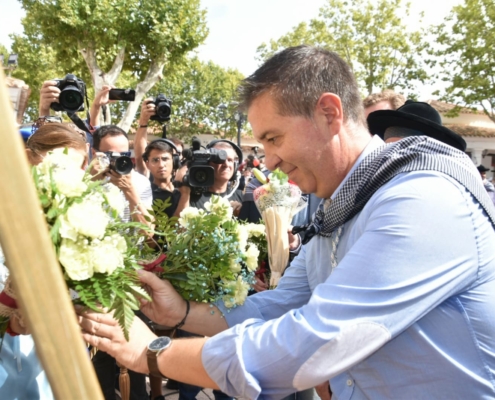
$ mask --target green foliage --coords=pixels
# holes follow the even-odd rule
[[[23,36],[14,36],[14,49],[20,53],[22,66],[15,75],[26,82],[34,90],[28,113],[33,118],[39,99],[39,88],[44,80],[61,77],[70,72],[84,79],[88,87],[97,90],[105,83],[114,84],[125,83],[117,79],[122,71],[126,73],[124,80],[132,83],[135,88],[139,82],[146,82],[145,87],[152,87],[164,66],[169,69],[182,62],[185,54],[194,49],[205,40],[208,32],[206,26],[206,12],[200,9],[200,0],[19,0],[26,12],[26,16],[23,20],[24,32]],[[122,104],[116,106],[118,115],[123,115]],[[90,91],[90,98],[95,94]]]
[[[368,95],[377,90],[400,88],[413,92],[419,82],[423,83],[428,77],[423,64],[421,55],[427,47],[421,32],[408,32],[406,26],[402,21],[401,11],[407,16],[409,12],[409,3],[402,7],[402,0],[380,0],[376,2],[365,0],[329,0],[320,10],[319,17],[311,20],[309,24],[301,23],[290,32],[277,40],[260,46],[257,51],[259,61],[265,60],[273,54],[287,47],[303,44],[319,46],[338,53],[352,68],[363,91]]]
[[[233,102],[236,95],[236,89],[239,83],[244,77],[239,71],[231,69],[225,69],[211,62],[202,62],[196,57],[185,59],[183,63],[166,70],[164,74],[164,79],[159,82],[149,94],[153,97],[160,93],[167,95],[172,99],[172,114],[168,132],[170,136],[176,136],[182,139],[188,139],[195,135],[203,133],[213,133],[220,136],[225,133],[225,137],[231,139],[237,134],[237,127],[233,117],[234,111]],[[222,111],[220,104],[231,105]]]
[[[433,28],[432,32],[436,35],[436,43],[440,46],[432,51],[435,58],[430,60],[431,64],[440,66],[442,70],[440,77],[448,85],[443,94],[443,100],[467,107],[482,107],[486,114],[495,122],[495,58],[493,50],[495,46],[495,9],[493,0],[465,0],[463,4],[454,7],[445,22]],[[455,108],[451,115],[457,114],[460,108]]]

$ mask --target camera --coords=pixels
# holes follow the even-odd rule
[[[227,159],[227,153],[225,150],[210,148],[212,149],[200,150],[200,141],[194,138],[192,144],[192,151],[184,151],[183,155],[187,162],[188,167],[188,171],[184,179],[184,183],[192,187],[208,187],[213,185],[214,181],[214,168],[208,164],[211,162],[221,164],[225,163]]]
[[[50,108],[56,111],[65,111],[70,114],[80,111],[84,111],[84,98],[86,94],[86,85],[83,81],[72,74],[68,74],[62,79],[53,79],[57,82],[57,86],[61,91],[59,98],[59,102],[51,102]]]
[[[104,156],[100,157],[99,161],[102,167],[108,167],[112,170],[116,171],[119,175],[126,175],[130,174],[134,166],[131,158],[130,157],[130,152],[121,152],[123,153],[115,152],[104,152]]]
[[[148,102],[155,104],[155,115],[151,116],[150,119],[151,120],[162,122],[166,122],[170,120],[172,101],[166,98],[164,94],[159,94],[155,100]]]

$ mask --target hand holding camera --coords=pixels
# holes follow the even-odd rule
[[[39,116],[48,116],[50,113],[50,107],[52,103],[59,101],[60,90],[57,86],[57,81],[53,80],[44,81],[40,91]]]
[[[50,108],[56,111],[64,111],[69,114],[73,114],[79,111],[84,111],[84,99],[86,95],[86,86],[83,81],[72,74],[68,74],[62,79],[55,79],[52,81],[47,81],[53,84],[54,81],[56,86],[49,89],[52,94],[57,92],[53,89],[58,89],[58,98],[51,102]]]

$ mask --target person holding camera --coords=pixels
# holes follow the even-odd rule
[[[213,168],[213,184],[202,190],[195,187],[192,191],[189,182],[192,180],[187,176],[190,171],[183,177],[185,170],[183,169],[177,174],[175,183],[180,188],[182,195],[189,197],[189,202],[185,202],[184,207],[189,206],[204,209],[205,204],[210,201],[212,195],[228,198],[234,210],[234,215],[238,215],[242,204],[242,191],[238,189],[235,183],[239,178],[237,174],[238,167],[243,158],[241,149],[231,141],[222,139],[211,141],[207,146],[207,151],[224,150],[227,155],[225,162],[219,163],[210,161],[208,165]]]
[[[132,160],[130,159],[129,142],[127,134],[120,128],[114,125],[106,125],[97,129],[93,135],[93,143],[92,154],[95,159],[91,164],[92,170],[92,174],[98,179],[107,179],[121,190],[128,203],[122,219],[127,220],[131,219],[150,225],[145,216],[149,216],[148,211],[152,205],[152,196],[150,182],[142,175],[136,172],[133,168]]]

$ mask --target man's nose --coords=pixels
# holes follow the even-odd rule
[[[272,152],[268,151],[265,150],[265,165],[268,170],[273,171],[278,167],[281,161],[281,160],[277,155]]]

